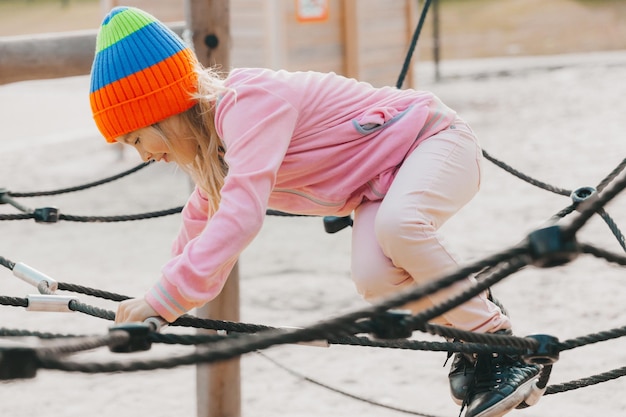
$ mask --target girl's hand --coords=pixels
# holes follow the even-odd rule
[[[115,323],[134,322],[142,322],[149,317],[159,316],[157,312],[142,298],[140,299],[130,299],[121,302],[118,307],[115,318]]]

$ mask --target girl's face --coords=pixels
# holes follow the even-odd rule
[[[162,121],[155,125],[139,129],[122,136],[115,139],[119,142],[134,147],[137,151],[144,162],[147,162],[151,160],[169,162],[175,162],[182,166],[193,162],[196,156],[197,143],[189,129],[181,121],[180,117],[175,115]]]

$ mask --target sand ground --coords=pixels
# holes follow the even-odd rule
[[[626,53],[522,59],[443,62],[441,83],[434,83],[432,65],[418,68],[422,87],[433,91],[471,123],[489,154],[542,181],[568,189],[597,184],[626,157],[625,139]],[[86,97],[88,86],[86,76],[60,80],[17,83],[0,87],[0,186],[15,192],[57,189],[107,177],[138,164],[137,156],[128,152],[122,160],[114,147],[103,144],[91,120]],[[241,257],[241,319],[248,323],[301,326],[363,306],[349,279],[350,233],[325,234],[321,219],[269,217],[260,235]],[[159,275],[160,266],[167,260],[171,241],[178,228],[178,215],[158,219],[121,223],[88,224],[64,222],[47,226],[28,221],[3,221],[0,256],[29,265],[61,281],[84,285],[138,297]],[[195,367],[183,367],[169,370],[119,374],[84,375],[41,370],[34,379],[0,383],[0,415],[13,417],[144,416],[192,416],[196,414]],[[264,350],[265,355],[310,378],[381,403],[438,416],[457,416],[459,411],[448,396],[444,353],[334,346],[327,349],[298,346],[282,346]],[[624,269],[585,256],[555,269],[528,268],[494,287],[495,293],[511,312],[517,334],[548,333],[563,340],[624,325]],[[449,242],[469,262],[511,246],[571,202],[568,198],[535,188],[485,161],[482,192],[457,216],[443,227]],[[244,417],[329,415],[393,417],[401,413],[363,403],[327,390],[288,373],[259,354],[242,356],[242,407]],[[55,205],[68,215],[120,215],[165,209],[183,204],[190,188],[186,177],[172,167],[155,165],[113,183],[78,193],[21,201],[31,207]],[[543,398],[537,406],[510,415],[533,417],[617,417],[626,414],[626,378]],[[625,366],[626,339],[621,339],[564,352],[553,370],[551,383],[560,383]],[[110,323],[76,313],[36,313],[13,307],[1,307],[2,327],[63,333],[103,334]],[[579,233],[579,238],[620,254],[622,250],[604,222],[595,219]],[[2,269],[0,294],[21,297],[36,291]],[[619,226],[626,227],[626,199],[621,195],[606,208]],[[188,348],[155,346],[147,355],[154,357],[190,352]],[[111,361],[109,351],[97,350],[86,358]],[[81,301],[113,309],[115,304],[81,297]],[[1,213],[16,213],[12,207],[0,206]]]

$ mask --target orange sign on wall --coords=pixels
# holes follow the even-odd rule
[[[328,20],[329,10],[329,0],[296,0],[296,17],[299,22],[319,22]]]

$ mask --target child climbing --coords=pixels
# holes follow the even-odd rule
[[[437,230],[475,196],[480,186],[481,148],[469,125],[431,92],[377,87],[332,73],[278,71],[256,68],[233,68],[225,78],[199,64],[193,52],[179,37],[152,16],[136,8],[118,7],[106,15],[99,33],[91,77],[90,101],[96,124],[107,141],[135,147],[142,159],[177,163],[197,184],[183,209],[181,229],[173,244],[171,260],[164,265],[161,276],[143,297],[120,302],[115,322],[141,321],[155,315],[171,322],[193,308],[203,305],[217,297],[238,257],[260,231],[268,208],[290,213],[326,216],[354,216],[352,239],[352,276],[358,292],[372,304],[415,285],[424,284],[458,268],[459,262]],[[453,399],[467,408],[465,417],[499,417],[523,403],[533,390],[540,369],[513,356],[493,354],[455,355],[449,377]],[[475,332],[511,333],[511,320],[483,293],[437,318],[433,322]],[[455,286],[403,307],[418,313],[473,285],[473,276]]]

